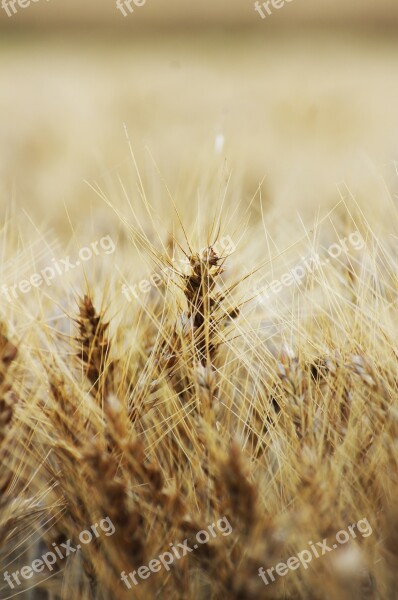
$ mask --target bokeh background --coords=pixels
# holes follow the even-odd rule
[[[299,207],[310,214],[320,204],[333,204],[346,195],[374,194],[386,177],[393,192],[398,177],[394,162],[398,157],[398,3],[394,0],[293,0],[262,21],[251,0],[204,0],[195,3],[178,0],[149,0],[126,18],[118,11],[114,0],[39,0],[10,18],[0,9],[0,209],[3,217],[12,207],[61,230],[71,218],[75,225],[94,218],[106,230],[104,202],[89,184],[100,187],[114,201],[122,195],[121,180],[134,201],[136,192],[135,175],[127,139],[128,134],[145,185],[167,208],[165,183],[177,201],[189,203],[231,174],[231,186],[240,199],[249,202],[260,185],[262,197],[284,214]]]
[[[189,2],[182,0],[141,0],[142,6],[138,8],[132,3],[135,20],[125,19],[124,25],[132,30],[147,26],[167,27],[180,26],[195,27],[199,25],[230,25],[238,28],[244,25],[250,27],[254,25],[253,18],[257,14],[253,12],[253,3],[249,0],[237,0],[233,2],[226,0],[203,0],[199,2]],[[398,9],[395,0],[380,0],[373,2],[366,0],[337,0],[333,2],[325,0],[301,0],[288,3],[282,8],[274,11],[279,13],[279,24],[290,23],[294,25],[307,23],[328,24],[340,24],[391,25],[398,17]],[[45,26],[49,24],[55,25],[110,24],[119,27],[120,13],[115,10],[115,0],[87,0],[83,3],[78,0],[37,0],[37,4],[30,5],[33,10],[21,10],[18,19],[18,24],[39,25]]]

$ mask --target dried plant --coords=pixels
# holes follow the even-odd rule
[[[36,574],[17,589],[23,595],[32,584],[36,598],[94,600],[128,599],[223,600],[371,598],[377,600],[396,599],[397,542],[395,532],[398,491],[398,359],[395,305],[397,257],[387,235],[376,244],[365,219],[356,215],[355,225],[370,242],[355,256],[331,263],[308,276],[305,284],[283,292],[274,302],[259,303],[252,281],[270,267],[255,247],[263,226],[252,224],[253,240],[231,254],[216,247],[221,235],[211,237],[216,223],[208,223],[210,234],[203,251],[193,232],[185,237],[187,261],[184,269],[171,261],[169,251],[181,245],[165,231],[158,232],[162,250],[139,226],[129,225],[133,245],[122,241],[118,267],[126,279],[141,263],[135,251],[155,261],[154,272],[163,274],[163,283],[132,303],[124,301],[114,277],[114,266],[86,274],[86,293],[75,303],[77,283],[66,300],[61,281],[58,302],[71,311],[57,328],[43,318],[53,301],[43,299],[39,313],[15,346],[3,327],[0,333],[0,530],[3,541],[1,566],[11,572],[68,540],[78,541],[80,533],[106,517],[114,524],[115,534],[99,536],[56,565],[51,573]],[[265,586],[259,575],[259,567],[270,568],[307,548],[310,541],[332,540],[337,532],[366,517],[374,530],[370,538],[358,536],[334,552]],[[121,580],[121,572],[135,572],[180,541],[194,546],[197,532],[225,517],[233,528],[229,536],[215,536],[165,569],[155,572],[129,589]],[[339,236],[347,234],[354,221],[341,218]],[[2,581],[0,597],[6,599],[13,593]]]

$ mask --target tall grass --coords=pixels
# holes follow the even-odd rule
[[[375,211],[371,203],[342,202],[304,227],[286,212],[275,219],[276,207],[265,205],[257,194],[249,208],[232,196],[224,205],[210,196],[197,207],[170,204],[170,221],[161,223],[156,214],[156,203],[147,199],[144,182],[138,180],[140,194],[130,206],[109,200],[103,191],[97,190],[109,206],[109,232],[118,239],[115,255],[97,258],[97,265],[62,276],[50,290],[42,289],[3,307],[2,318],[11,325],[0,334],[0,453],[0,529],[1,533],[0,596],[3,600],[34,585],[37,596],[52,599],[229,599],[396,599],[397,543],[398,382],[396,207],[388,195],[377,198],[384,208]],[[3,580],[3,571],[13,572],[51,549],[52,544],[78,539],[80,531],[108,516],[117,530],[82,547],[79,552],[12,591]],[[231,536],[216,538],[130,589],[120,581],[121,571],[133,572],[167,550],[171,543],[194,540],[194,534],[225,515],[233,529]],[[358,536],[327,555],[265,586],[257,570],[270,568],[307,548],[309,541],[333,540],[335,533],[366,517],[374,532],[368,538]],[[363,236],[364,248],[346,251],[306,275],[304,280],[261,302],[258,282],[275,280],[311,251],[322,251],[357,230]],[[120,286],[149,276],[152,271],[165,273],[165,283],[128,303]],[[237,247],[230,253],[217,252],[217,239],[229,234]]]

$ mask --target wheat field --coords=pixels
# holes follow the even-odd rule
[[[0,425],[0,599],[55,600],[150,600],[262,600],[392,600],[398,597],[398,497],[397,196],[398,192],[396,42],[389,32],[364,33],[357,30],[278,30],[266,35],[258,31],[145,33],[131,38],[113,33],[5,33],[0,42],[0,208],[1,212]]]

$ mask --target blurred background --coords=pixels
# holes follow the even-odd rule
[[[133,147],[140,173],[152,199],[168,211],[166,183],[177,202],[190,203],[224,183],[232,172],[231,187],[235,196],[248,204],[260,185],[262,197],[279,211],[314,211],[319,204],[332,205],[348,194],[376,194],[381,178],[396,188],[398,151],[398,3],[394,0],[290,0],[262,20],[251,0],[184,2],[180,0],[147,0],[124,16],[113,0],[37,0],[24,8],[15,3],[15,15],[9,0],[4,0],[0,15],[0,210],[3,218],[12,207],[23,208],[37,220],[62,229],[70,217],[75,224],[94,218],[106,232],[107,220],[104,202],[90,186],[97,186],[114,202],[127,191],[133,202],[138,195],[128,139]]]
[[[226,0],[201,0],[201,2],[189,2],[182,0],[139,0],[131,5],[137,18],[129,21],[128,27],[132,29],[147,26],[167,27],[180,26],[195,27],[199,25],[231,25],[238,28],[245,25],[249,27],[254,26],[253,17],[257,14],[253,12],[254,1],[249,0],[237,0],[233,2]],[[291,0],[285,6],[274,10],[280,13],[278,19],[282,23],[353,24],[378,25],[391,25],[398,17],[398,8],[395,0],[379,0],[375,3],[368,0],[321,0]],[[36,4],[32,3],[31,10],[19,9],[18,25],[60,25],[71,24],[75,25],[90,24],[95,25],[102,24],[119,26],[120,13],[115,8],[116,0],[87,0],[83,3],[78,0],[36,0]],[[145,7],[144,11],[138,10]]]

